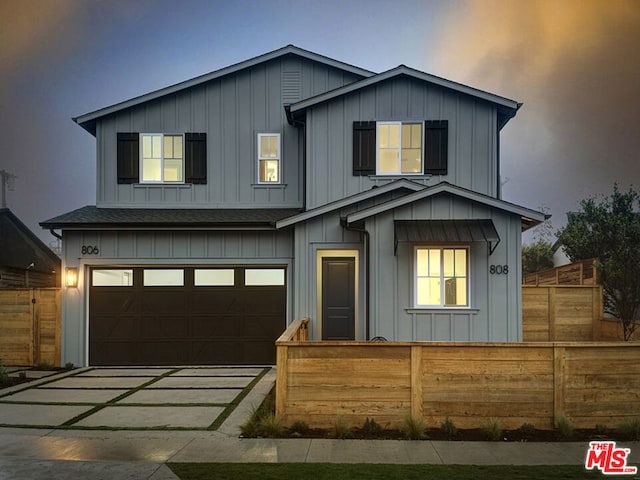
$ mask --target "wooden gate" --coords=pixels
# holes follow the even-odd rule
[[[46,362],[54,366],[60,366],[61,294],[60,288],[44,288],[42,289],[10,289],[0,290],[0,360],[4,366],[31,366]]]

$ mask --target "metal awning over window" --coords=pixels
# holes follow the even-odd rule
[[[399,242],[426,243],[464,243],[486,241],[489,245],[491,255],[501,240],[491,219],[478,219],[476,220],[398,220],[394,221],[395,231],[395,251]]]

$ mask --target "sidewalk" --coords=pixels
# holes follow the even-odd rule
[[[276,372],[270,371],[253,389],[217,431],[131,431],[0,428],[0,478],[21,479],[66,479],[71,478],[172,480],[177,478],[164,463],[170,462],[309,462],[354,463],[439,464],[513,465],[555,465],[566,464],[583,465],[588,446],[585,442],[565,443],[515,443],[481,442],[332,440],[328,439],[240,439],[238,426],[246,419],[252,406],[257,406],[272,387]],[[640,463],[640,441],[623,445],[631,449],[630,463]]]

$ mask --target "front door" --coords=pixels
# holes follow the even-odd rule
[[[355,340],[355,257],[322,257],[322,340]]]

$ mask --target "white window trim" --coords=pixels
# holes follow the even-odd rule
[[[185,156],[185,138],[184,134],[176,133],[158,133],[147,132],[143,133],[140,133],[139,140],[139,183],[147,185],[185,185],[185,165],[186,161]],[[182,181],[164,181],[164,136],[182,136]],[[161,181],[154,181],[144,180],[144,172],[143,165],[144,161],[143,150],[143,136],[161,136]]]
[[[375,147],[376,157],[376,176],[387,176],[395,178],[401,176],[424,176],[424,146],[425,129],[424,122],[416,120],[409,120],[405,121],[376,121],[376,132],[375,139],[376,143]],[[380,151],[378,134],[380,125],[400,125],[399,138],[399,147],[398,147],[400,154],[398,159],[400,170],[398,173],[380,171]],[[421,124],[421,129],[420,166],[421,164],[420,172],[402,173],[401,168],[402,134],[402,124]]]
[[[468,245],[423,245],[414,245],[412,263],[413,261],[413,309],[420,310],[473,310],[471,303],[471,285],[470,256],[471,250]],[[445,249],[462,249],[466,250],[466,291],[467,304],[458,306],[452,305],[444,305],[444,301],[443,282],[441,282],[441,305],[421,304],[418,303],[418,290],[417,251],[420,249],[440,249],[441,251]],[[441,279],[443,278],[442,267],[441,269]]]
[[[256,176],[258,185],[281,185],[283,180],[282,175],[282,147],[281,134],[275,132],[271,133],[265,132],[257,133],[257,143],[256,148],[257,152],[257,174]],[[273,182],[267,181],[261,181],[260,176],[261,170],[261,166],[260,164],[262,160],[269,161],[278,161],[278,181]],[[276,136],[278,140],[278,155],[276,158],[272,157],[262,157],[260,154],[260,145],[262,137],[272,137]]]

